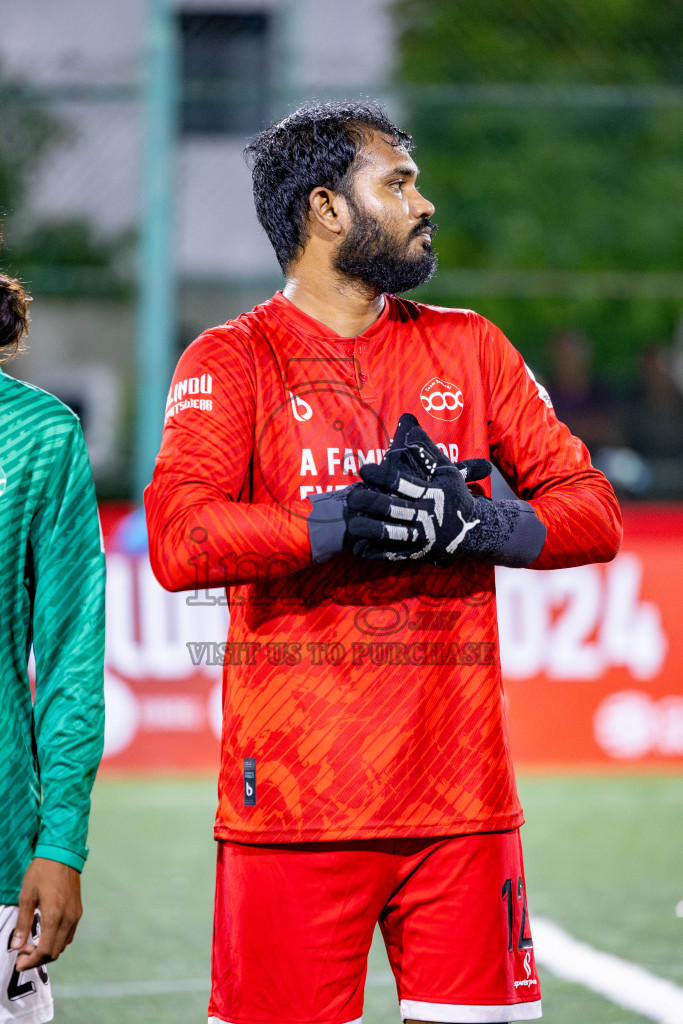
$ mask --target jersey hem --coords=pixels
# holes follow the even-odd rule
[[[217,1016],[209,1016],[208,1019],[207,1024],[245,1024],[237,1018],[235,1018],[231,1021]],[[347,1024],[363,1024],[363,1019],[362,1016],[344,1023]],[[251,1019],[247,1024],[256,1024]],[[0,1024],[2,1024],[1,1020]]]
[[[12,1014],[8,1016],[0,1015],[0,1024],[12,1024],[17,1021],[25,1021],[29,1024],[46,1024],[54,1020],[54,1004],[50,1003],[49,1007],[47,1003],[42,1010],[33,1008],[23,1011],[18,1011],[13,1008]]]
[[[401,999],[400,1004],[401,1017],[403,1021],[410,1019],[448,1024],[507,1024],[507,1022],[537,1019],[542,1016],[541,1000],[501,1005],[480,1005],[444,1004],[405,999]]]
[[[447,823],[393,826],[382,828],[375,826],[358,827],[351,829],[303,829],[291,834],[279,829],[257,829],[253,830],[232,828],[227,824],[215,825],[214,830],[214,839],[218,841],[223,840],[252,843],[275,843],[322,842],[382,839],[421,838],[460,836],[490,832],[500,832],[511,831],[520,827],[525,821],[521,811],[516,816],[495,821]]]

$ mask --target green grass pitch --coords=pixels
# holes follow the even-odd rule
[[[83,878],[84,915],[74,944],[51,969],[58,1024],[190,1024],[206,1020],[214,854],[212,831],[216,787],[213,779],[114,780],[104,778],[95,788],[90,838],[91,854]],[[550,917],[577,938],[638,964],[683,986],[683,921],[674,910],[683,897],[683,779],[676,776],[522,776],[518,782],[527,819],[523,832],[530,913]],[[637,1024],[644,1019],[579,986],[562,982],[542,972],[545,1024]],[[366,1024],[396,1024],[399,1020],[395,994],[381,944],[375,943],[371,956],[364,1014]]]

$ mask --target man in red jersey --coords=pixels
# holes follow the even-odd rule
[[[432,205],[418,192],[410,139],[374,104],[331,104],[303,107],[256,137],[250,145],[256,207],[285,275],[285,289],[240,318],[203,333],[182,355],[170,391],[161,450],[146,498],[152,566],[169,590],[227,586],[232,614],[224,667],[224,724],[216,833],[218,852],[210,1021],[214,1024],[359,1024],[367,957],[375,925],[382,927],[404,1021],[509,1022],[541,1015],[518,830],[523,820],[508,748],[498,651],[494,564],[555,568],[611,559],[619,548],[622,527],[614,494],[580,442],[556,419],[547,396],[499,329],[472,311],[430,307],[394,295],[423,283],[434,271]],[[520,500],[491,501],[487,459],[493,460]]]

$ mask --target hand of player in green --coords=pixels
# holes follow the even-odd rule
[[[19,910],[11,944],[11,950],[19,950],[15,968],[20,972],[57,959],[72,940],[82,913],[79,872],[63,863],[36,856],[25,872],[19,897]],[[40,910],[41,926],[40,938],[36,940],[32,933],[35,911]]]

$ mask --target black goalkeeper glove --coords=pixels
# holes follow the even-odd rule
[[[350,494],[355,489],[363,487],[359,482],[334,491],[309,495],[308,500],[313,507],[308,516],[307,524],[313,561],[323,563],[344,549],[350,549],[353,542],[347,531],[347,524],[353,517],[348,504]],[[372,470],[376,470],[378,475],[374,485],[388,491],[397,486],[401,473],[410,472],[422,479],[427,479],[424,465],[417,453],[406,448],[405,441],[407,432],[415,425],[419,426],[418,422],[412,415],[406,414],[400,418],[396,433],[380,465],[368,464]],[[488,460],[475,460],[487,467],[483,475],[488,475],[492,469]]]
[[[472,459],[453,464],[436,446],[411,414],[404,414],[400,419],[393,442],[379,466],[369,463],[360,468],[363,485],[352,487],[345,496],[344,520],[354,555],[369,559],[406,560],[422,559],[440,566],[449,566],[459,557],[470,556],[495,564],[517,567],[529,566],[541,552],[547,531],[528,503],[518,500],[495,501],[470,493],[466,483],[482,479],[490,474],[492,468],[487,459]]]

